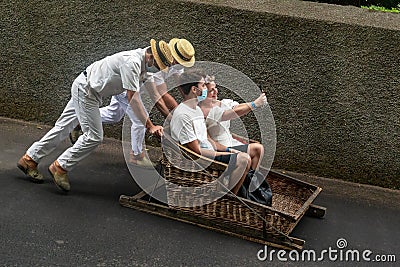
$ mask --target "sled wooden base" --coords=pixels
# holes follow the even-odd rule
[[[211,230],[237,237],[254,242],[283,249],[301,249],[306,241],[295,238],[289,238],[292,240],[285,240],[286,238],[281,239],[281,240],[265,238],[261,238],[256,235],[252,235],[250,231],[245,231],[237,227],[220,225],[215,223],[212,221],[199,217],[194,217],[174,209],[168,207],[168,206],[146,201],[140,198],[141,196],[146,197],[148,196],[143,190],[142,192],[135,196],[129,196],[121,195],[119,201],[122,206],[135,209],[168,218],[187,223],[205,228]]]
[[[325,216],[326,212],[326,208],[324,207],[313,204],[310,204],[310,205],[305,215],[312,217],[319,218],[323,218]]]
[[[269,246],[275,247],[281,249],[294,250],[301,250],[305,244],[304,240],[284,235],[272,235],[266,232],[264,232],[261,237],[259,232],[243,227],[221,223],[198,216],[193,216],[164,204],[148,200],[149,196],[146,192],[142,191],[134,196],[121,195],[119,201],[122,206],[138,210],[168,218],[187,223],[222,233],[237,237],[250,241]],[[322,207],[311,204],[306,214],[315,217],[323,217],[326,209]]]
[[[301,250],[306,241],[289,236],[305,214],[315,217],[324,217],[326,209],[312,204],[323,188],[304,182],[288,175],[261,167],[258,170],[263,174],[273,193],[271,207],[235,195],[231,192],[226,190],[227,181],[223,181],[227,176],[225,172],[228,165],[202,156],[175,142],[165,133],[162,154],[158,170],[163,179],[156,182],[154,187],[159,186],[150,190],[146,189],[134,196],[120,196],[120,205],[199,226],[208,229],[231,235],[262,244],[288,250]],[[153,196],[156,191],[165,197],[162,202],[150,197],[146,192]]]

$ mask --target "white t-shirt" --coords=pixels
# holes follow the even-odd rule
[[[158,86],[161,84],[165,83],[166,80],[173,75],[177,74],[178,75],[182,74],[184,71],[184,69],[178,69],[174,66],[178,66],[176,65],[173,66],[168,69],[168,72],[160,71],[156,73],[146,73],[146,75],[145,76],[142,72],[142,77],[140,81],[140,89],[136,91],[138,91],[142,94],[143,94],[145,90],[140,90],[144,84],[144,82],[155,82],[156,86]],[[118,99],[125,98],[124,103],[127,102],[127,95],[125,91],[118,95]]]
[[[206,119],[206,124],[208,132],[211,138],[215,141],[225,146],[230,147],[234,146],[243,145],[242,143],[232,137],[232,135],[230,132],[230,120],[221,121],[222,116],[225,111],[231,109],[235,106],[239,104],[239,103],[230,99],[223,99],[221,102],[221,106],[216,106],[210,109],[209,113]]]
[[[195,140],[198,140],[200,147],[204,149],[214,150],[212,144],[208,141],[207,134],[207,130],[203,114],[200,107],[196,106],[196,109],[191,108],[184,103],[180,103],[174,111],[170,124],[171,133],[171,137],[182,144],[186,144],[191,142]]]
[[[166,80],[173,75],[179,75],[183,73],[184,71],[184,70],[179,64],[177,65],[173,65],[173,66],[169,68],[168,72],[159,71],[153,75],[154,81],[157,87],[158,86],[162,84],[165,83]]]
[[[145,58],[145,52],[147,48],[143,49],[139,48],[140,49],[120,52],[102,59],[93,63],[86,69],[88,85],[94,90],[100,94],[100,96],[105,97],[122,93],[124,90],[139,91],[140,85],[140,81],[146,77],[145,64],[144,62]]]

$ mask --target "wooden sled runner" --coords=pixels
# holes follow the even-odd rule
[[[210,202],[206,200],[211,196],[204,194],[189,195],[182,192],[183,188],[189,186],[210,186],[214,190],[218,190],[218,184],[214,181],[223,174],[228,165],[214,161],[194,153],[185,147],[175,143],[170,145],[166,150],[164,145],[163,158],[160,163],[163,175],[167,182],[157,189],[166,190],[168,204],[155,201],[144,191],[134,196],[121,195],[119,201],[122,206],[131,208],[192,224],[262,244],[284,249],[302,249],[305,241],[289,236],[304,215],[322,218],[325,214],[326,208],[311,204],[323,189],[319,187],[271,170],[267,176],[267,180],[271,187],[273,194],[272,207],[267,206],[236,196],[231,193],[225,193],[221,198]],[[208,203],[204,205],[192,205],[194,201],[200,203]],[[199,166],[207,167],[199,170]]]

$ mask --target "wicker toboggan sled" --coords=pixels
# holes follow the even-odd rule
[[[262,205],[246,199],[238,197],[230,193],[225,194],[220,198],[210,203],[207,199],[209,195],[198,195],[194,198],[181,192],[182,187],[175,186],[211,186],[214,191],[218,189],[219,184],[214,181],[223,174],[227,165],[201,156],[184,147],[169,140],[169,145],[164,145],[163,158],[160,162],[164,178],[173,184],[165,183],[168,204],[148,200],[152,198],[144,191],[134,196],[120,195],[120,205],[154,214],[189,223],[220,232],[243,238],[254,242],[285,249],[302,249],[305,241],[300,239],[289,236],[304,214],[322,218],[326,209],[312,204],[322,189],[319,187],[271,170],[266,177],[273,193],[272,207]],[[199,165],[207,166],[204,170],[199,170]],[[204,205],[200,203],[209,203]]]

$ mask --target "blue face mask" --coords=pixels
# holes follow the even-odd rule
[[[160,70],[157,69],[154,65],[150,67],[149,68],[148,63],[145,64],[146,72],[152,73],[156,73],[160,71]]]
[[[206,99],[207,98],[208,90],[207,88],[202,90],[202,94],[199,96],[197,96],[198,103],[199,102],[200,102]]]

